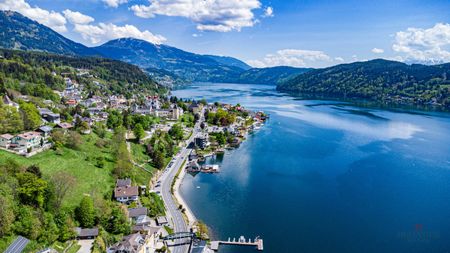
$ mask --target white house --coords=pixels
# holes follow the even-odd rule
[[[139,189],[138,186],[131,186],[131,180],[129,179],[118,179],[116,183],[116,186],[114,192],[114,196],[116,200],[122,203],[126,203],[133,202],[138,200],[139,193]]]
[[[11,141],[14,137],[13,135],[7,134],[3,134],[1,135],[0,136],[0,147],[8,149],[11,143]]]
[[[41,146],[41,143],[43,138],[40,132],[25,132],[25,133],[19,134],[12,138],[10,145],[10,147],[20,152],[26,152],[29,148],[33,149]]]

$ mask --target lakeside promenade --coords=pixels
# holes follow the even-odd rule
[[[167,211],[167,215],[173,226],[174,233],[183,232],[189,232],[191,227],[196,221],[195,217],[184,200],[182,198],[179,193],[179,187],[185,174],[184,166],[191,151],[188,147],[191,142],[193,141],[199,130],[201,119],[194,125],[193,132],[186,142],[186,144],[176,156],[175,154],[173,163],[168,165],[164,172],[160,177],[158,181],[160,182],[160,187],[155,188],[155,190],[160,190],[161,195]],[[176,253],[187,253],[189,249],[188,245],[180,245],[172,248],[171,252]],[[183,215],[182,209],[179,208],[180,204],[186,209],[185,213],[188,220],[188,224]],[[182,244],[186,241],[179,239],[175,240],[175,244]],[[173,186],[173,196],[172,193],[172,184]]]
[[[179,174],[175,181],[175,183],[173,189],[173,194],[176,200],[184,209],[184,214],[185,214],[188,221],[189,228],[190,227],[192,227],[197,221],[197,219],[191,210],[188,205],[181,196],[179,190],[180,187],[184,177],[185,177],[186,173],[186,164],[183,165],[183,166],[179,168]]]

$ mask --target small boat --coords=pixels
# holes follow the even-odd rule
[[[220,170],[219,165],[203,165],[201,168],[201,172],[206,173],[218,173]]]

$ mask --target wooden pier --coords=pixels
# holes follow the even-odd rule
[[[237,241],[234,237],[232,241],[231,238],[228,238],[228,241],[212,241],[211,244],[211,249],[215,251],[217,251],[219,248],[220,244],[228,245],[243,246],[255,246],[259,251],[263,251],[263,239],[261,239],[258,237],[257,236],[253,242],[249,238],[247,242],[244,236],[240,236],[238,240]]]

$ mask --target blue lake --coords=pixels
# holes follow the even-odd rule
[[[238,103],[250,109],[264,111],[270,114],[270,119],[262,129],[250,136],[239,149],[228,151],[220,160],[221,174],[210,174],[186,175],[181,187],[181,193],[197,217],[208,224],[214,238],[225,240],[242,235],[252,238],[260,235],[264,240],[264,252],[272,253],[295,252],[304,253],[361,252],[450,252],[450,114],[446,113],[391,110],[359,107],[337,101],[301,100],[276,92],[273,86],[233,84],[194,84],[185,89],[177,90],[172,93],[181,98],[206,99],[210,102]],[[252,248],[224,247],[219,252],[257,252]]]

